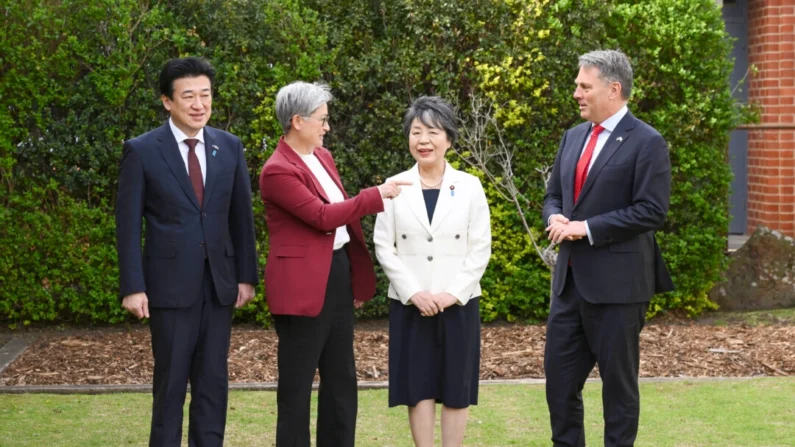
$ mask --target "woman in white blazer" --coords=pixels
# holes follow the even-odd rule
[[[411,182],[412,186],[404,186],[401,195],[385,204],[385,210],[377,216],[374,237],[377,258],[390,281],[389,394],[389,406],[407,405],[412,435],[416,446],[433,446],[436,402],[443,404],[441,422],[443,446],[461,446],[470,405],[477,404],[480,354],[479,282],[487,266],[491,252],[491,240],[489,210],[484,190],[478,178],[453,168],[445,160],[445,154],[458,136],[454,109],[439,97],[419,97],[408,110],[404,122],[404,131],[409,141],[409,149],[418,164],[391,179]]]

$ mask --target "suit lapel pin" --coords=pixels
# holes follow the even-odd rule
[[[451,197],[454,197],[454,193],[455,187],[454,185],[450,185],[450,193]]]
[[[616,140],[617,142],[621,142],[623,141],[623,137],[619,136],[619,138],[618,136]]]
[[[217,152],[219,149],[219,147],[217,145],[213,144],[212,146],[213,150],[212,152],[212,156],[215,157]]]

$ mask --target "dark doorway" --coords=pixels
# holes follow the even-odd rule
[[[748,68],[748,15],[747,0],[740,0],[730,1],[724,0],[722,11],[727,33],[734,39],[733,44],[732,57],[734,61],[734,66],[731,77],[731,86],[734,91],[734,99],[744,103],[748,101],[748,79],[746,75]],[[748,130],[736,130],[731,133],[729,148],[730,163],[733,175],[730,197],[730,213],[729,234],[745,234],[747,230],[747,205],[748,139]],[[744,77],[745,83],[738,85]]]

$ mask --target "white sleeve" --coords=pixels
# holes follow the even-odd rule
[[[486,269],[491,255],[490,213],[486,196],[481,184],[477,180],[476,189],[470,204],[470,218],[468,228],[468,251],[461,269],[446,291],[457,298],[460,304],[465,305],[471,297]]]
[[[377,215],[374,231],[374,240],[376,256],[387,277],[402,303],[407,304],[412,296],[422,291],[419,284],[398,256],[395,240],[396,235],[395,226],[394,200],[385,199],[384,204],[384,211]]]

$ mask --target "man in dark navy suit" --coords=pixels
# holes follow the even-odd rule
[[[191,383],[189,446],[221,446],[223,442],[228,396],[228,356],[233,310],[252,299],[258,278],[249,175],[241,142],[235,135],[206,126],[211,114],[214,68],[201,58],[171,59],[160,73],[161,101],[171,117],[163,126],[124,143],[116,207],[117,240],[123,307],[139,318],[149,317],[154,359],[153,408],[149,446],[179,446],[182,438],[182,423],[187,384]],[[144,221],[145,229],[143,251],[141,241]]]
[[[550,239],[560,246],[552,287],[552,302],[548,321],[545,357],[546,390],[552,429],[552,440],[555,446],[585,446],[581,389],[596,363],[602,378],[605,432],[604,445],[608,447],[633,446],[637,434],[639,413],[639,339],[649,302],[654,294],[673,290],[673,285],[654,237],[654,231],[662,227],[669,207],[671,172],[667,143],[655,129],[632,115],[627,108],[633,81],[633,72],[627,56],[617,51],[595,51],[581,56],[574,95],[584,122],[564,133],[548,184],[543,213]]]

